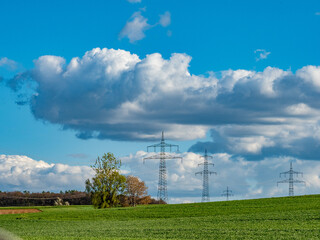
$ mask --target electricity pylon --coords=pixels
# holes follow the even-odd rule
[[[166,163],[166,159],[181,159],[182,161],[182,157],[173,156],[166,153],[166,148],[170,148],[170,153],[172,149],[172,148],[176,148],[179,153],[179,145],[167,144],[164,139],[164,132],[162,132],[162,135],[161,142],[157,144],[151,145],[147,147],[147,151],[149,152],[149,148],[154,148],[154,152],[156,152],[157,148],[160,148],[160,153],[149,157],[144,158],[143,161],[150,159],[160,159],[159,170],[159,171],[158,192],[157,197],[160,203],[161,200],[165,202],[169,201],[168,200],[167,189],[167,174]]]
[[[233,196],[232,191],[231,189],[230,191],[227,185],[227,189],[222,192],[224,193],[220,195],[222,196],[226,196],[227,202],[229,200],[229,196]]]
[[[203,176],[203,185],[202,198],[202,202],[206,202],[210,201],[209,192],[209,175],[214,174],[216,175],[217,173],[216,172],[212,172],[208,170],[208,166],[210,165],[214,166],[214,164],[208,162],[208,159],[212,159],[212,157],[207,155],[207,150],[205,150],[205,155],[201,157],[204,158],[204,162],[199,164],[198,165],[198,166],[203,165],[204,167],[203,171],[197,172],[194,174],[197,175],[199,174]]]
[[[287,173],[289,175],[289,179],[287,179],[280,181],[277,182],[277,187],[279,183],[289,183],[289,196],[294,196],[294,183],[304,183],[305,185],[305,181],[298,180],[294,179],[294,175],[299,176],[299,173],[303,178],[303,174],[304,173],[300,172],[293,171],[292,164],[292,162],[290,162],[290,169],[289,171],[280,173],[280,179],[283,174],[286,178]]]

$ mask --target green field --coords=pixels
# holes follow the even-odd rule
[[[0,215],[0,227],[9,231],[19,236],[23,239],[320,239],[320,194],[307,196],[280,198],[204,203],[168,205],[152,205],[133,208],[96,209],[90,206],[44,207],[38,207],[44,212],[23,214]]]

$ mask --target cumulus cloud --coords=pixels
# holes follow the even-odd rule
[[[8,57],[2,57],[4,58],[0,58],[0,67],[5,67],[10,70],[15,70],[17,68],[17,64],[16,62],[12,60],[7,58]]]
[[[318,192],[320,187],[320,178],[319,173],[320,167],[320,163],[315,161],[303,161],[287,157],[267,158],[257,162],[253,161],[248,161],[243,158],[233,156],[225,153],[213,154],[212,164],[213,162],[215,167],[209,166],[209,170],[217,172],[217,175],[211,175],[209,181],[209,190],[211,198],[213,201],[226,199],[220,196],[227,186],[233,191],[234,195],[233,199],[241,199],[288,196],[288,185],[284,184],[277,186],[277,182],[285,179],[284,177],[280,178],[278,173],[288,171],[290,166],[290,162],[293,162],[293,168],[297,171],[304,172],[304,177],[298,179],[306,182],[306,186],[299,184],[295,185],[295,195],[314,194]],[[201,201],[202,187],[202,176],[195,176],[195,172],[203,170],[198,164],[204,161],[199,154],[191,153],[185,153],[180,154],[184,161],[176,160],[167,160],[168,178],[168,194],[170,203],[196,202]],[[155,154],[141,151],[123,158],[122,161],[128,170],[128,174],[132,174],[138,176],[144,181],[149,188],[148,191],[153,196],[157,196],[158,172],[158,168],[159,160],[148,160],[143,164],[143,158]]]
[[[135,54],[122,50],[96,48],[85,53],[84,57],[75,57],[68,64],[62,56],[41,56],[36,60],[34,69],[17,75],[6,84],[18,92],[25,84],[34,86],[33,94],[28,102],[35,117],[56,124],[62,125],[64,129],[75,129],[78,137],[84,139],[94,138],[120,140],[157,140],[164,129],[168,138],[183,140],[205,138],[210,129],[213,140],[208,142],[199,142],[189,150],[202,152],[206,148],[213,153],[224,152],[240,155],[254,159],[261,159],[266,156],[288,155],[303,159],[316,159],[319,154],[320,119],[319,110],[320,71],[318,66],[305,66],[295,72],[269,67],[260,72],[245,70],[229,70],[203,75],[190,74],[189,67],[191,57],[185,54],[173,53],[169,59],[165,59],[158,53],[151,54],[142,59]]]
[[[64,58],[53,56],[43,56],[35,61],[35,68],[25,76],[21,74],[11,80],[8,85],[16,90],[21,89],[21,85],[27,81],[32,81],[36,83],[35,91],[30,102],[33,114],[38,118],[63,125],[65,129],[78,129],[78,136],[83,139],[95,137],[103,139],[112,138],[121,140],[136,139],[144,140],[157,138],[162,130],[168,131],[167,136],[172,137],[177,133],[180,139],[187,138],[201,137],[205,136],[206,126],[195,125],[191,123],[175,123],[174,119],[167,123],[163,118],[168,110],[172,111],[182,107],[184,103],[180,102],[181,97],[185,98],[185,92],[201,91],[201,86],[205,85],[210,97],[210,89],[214,90],[216,82],[200,76],[192,76],[187,69],[191,58],[184,54],[173,54],[169,60],[164,60],[160,54],[152,54],[141,60],[137,55],[122,50],[104,49],[98,48],[88,52],[81,58],[75,58],[66,66]],[[196,96],[191,94],[186,100],[192,104]],[[180,109],[181,118],[186,114],[186,109]],[[149,111],[156,105],[159,111]],[[159,119],[159,123],[153,122],[154,118]],[[176,102],[177,106],[171,104],[172,100]]]
[[[71,166],[64,164],[50,164],[40,160],[41,161],[34,160],[26,156],[14,155],[0,155],[0,187],[2,191],[19,191],[28,190],[33,192],[52,191],[56,192],[63,190],[78,189],[76,190],[84,191],[84,183],[86,179],[91,178],[94,174],[92,169],[87,166]]]
[[[320,91],[320,66],[310,66],[310,65],[302,68],[297,71],[297,76],[301,78],[305,81],[311,84],[319,91]]]
[[[171,13],[168,11],[167,10],[164,14],[160,15],[160,17],[159,24],[164,27],[166,27],[170,25],[171,23]]]
[[[256,54],[256,61],[259,61],[267,58],[269,54],[270,56],[271,52],[268,52],[264,49],[258,49],[253,52]]]
[[[141,15],[141,11],[138,11],[133,14],[121,31],[119,35],[120,40],[121,39],[127,37],[131,43],[133,43],[144,38],[145,38],[145,31],[151,28],[152,27],[151,25],[147,23],[148,19]]]
[[[290,162],[293,162],[293,167],[295,171],[299,171],[304,173],[304,177],[298,179],[306,182],[306,186],[299,184],[295,185],[295,195],[310,194],[314,194],[319,192],[320,184],[320,163],[316,161],[304,161],[288,157],[266,158],[261,161],[248,161],[241,157],[236,157],[226,153],[214,154],[211,162],[215,164],[208,170],[217,172],[217,175],[211,175],[209,181],[211,201],[224,200],[221,194],[227,185],[235,194],[233,199],[240,199],[288,196],[288,186],[284,184],[277,187],[277,182],[285,179],[279,177],[279,173],[284,172],[289,170]],[[34,160],[26,156],[14,155],[0,155],[0,187],[2,191],[20,191],[27,190],[32,192],[70,190],[71,189],[84,190],[84,183],[87,178],[91,178],[94,174],[93,170],[87,166],[71,166],[64,164],[50,164],[43,161]],[[185,152],[180,154],[171,154],[183,157],[183,161],[177,160],[167,160],[168,180],[168,193],[170,203],[177,203],[196,202],[201,201],[202,187],[202,177],[194,173],[202,170],[202,166],[197,165],[203,161],[201,155],[189,152]],[[129,155],[121,158],[123,165],[121,172],[127,175],[133,175],[138,177],[145,182],[148,187],[148,193],[154,197],[157,197],[158,171],[159,160],[147,160],[143,163],[143,158],[155,154],[139,151],[134,154]]]
[[[226,152],[252,160],[260,160],[266,157],[283,156],[290,156],[302,159],[317,160],[320,153],[319,146],[320,148],[318,133],[319,135],[318,117],[315,117],[315,120],[309,120],[305,121],[301,120],[294,120],[289,124],[278,124],[274,125],[270,124],[264,125],[265,124],[241,125],[236,125],[232,124],[227,126],[219,126],[210,130],[212,141],[204,142],[200,141],[190,147],[189,151],[197,152],[201,152],[205,149],[212,153],[219,153]],[[299,106],[294,110],[299,112],[298,117],[305,118],[305,116],[301,116],[300,111],[305,111],[304,107]]]
[[[128,38],[131,43],[133,43],[142,39],[146,37],[145,32],[150,29],[156,27],[157,25],[161,25],[162,27],[166,27],[170,25],[171,23],[171,13],[168,11],[161,15],[160,16],[159,22],[153,25],[148,24],[148,19],[143,16],[142,15],[142,11],[145,11],[145,8],[139,11],[135,12],[126,23],[126,24],[123,28],[119,34],[119,39],[126,38]],[[172,35],[172,31],[168,31],[167,33],[168,37]]]

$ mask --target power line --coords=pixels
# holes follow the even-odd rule
[[[167,188],[167,177],[166,160],[169,159],[181,159],[182,161],[182,157],[178,157],[171,155],[167,154],[166,151],[167,148],[170,148],[170,153],[174,147],[179,153],[179,145],[167,144],[164,139],[164,133],[162,130],[162,136],[161,141],[160,143],[151,145],[147,147],[147,151],[149,152],[149,148],[153,148],[155,153],[158,147],[159,149],[160,147],[160,153],[149,157],[144,158],[143,161],[150,159],[160,159],[159,170],[159,171],[158,192],[157,197],[160,202],[161,200],[166,202],[168,201]]]
[[[197,175],[199,174],[203,176],[203,185],[202,198],[202,202],[206,202],[210,201],[209,190],[209,175],[213,174],[217,174],[216,172],[212,172],[208,170],[208,166],[210,165],[214,166],[214,164],[208,162],[208,159],[212,159],[212,157],[207,155],[207,150],[205,150],[205,155],[201,157],[204,158],[204,162],[197,165],[202,165],[204,166],[203,170],[199,172],[196,172],[195,175]]]
[[[232,191],[231,189],[230,191],[227,185],[227,189],[222,192],[224,193],[220,195],[222,196],[226,196],[227,202],[229,200],[229,196],[233,196]]]
[[[294,179],[294,175],[299,176],[299,173],[303,178],[303,174],[304,173],[300,172],[293,171],[292,164],[292,162],[290,162],[290,169],[289,171],[280,173],[280,179],[283,174],[286,178],[286,176],[289,175],[289,179],[287,179],[280,181],[277,182],[277,187],[279,183],[289,183],[289,196],[294,196],[294,183],[304,183],[305,185],[305,181],[298,180]]]

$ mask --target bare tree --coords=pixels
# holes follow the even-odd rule
[[[137,199],[142,198],[147,196],[147,187],[143,181],[142,181],[137,177],[129,175],[126,180],[127,189],[127,193],[129,198],[129,201],[131,206],[136,206],[137,202]]]

